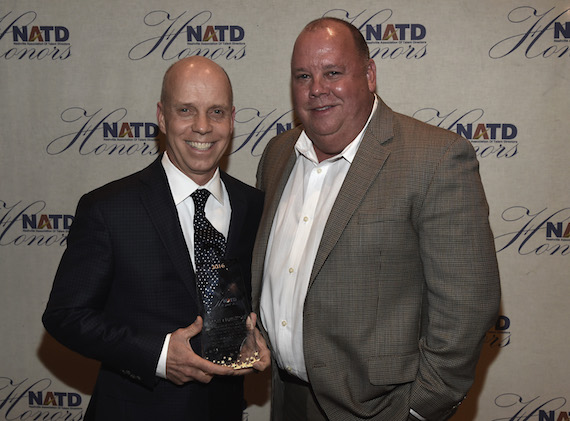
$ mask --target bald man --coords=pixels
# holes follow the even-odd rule
[[[202,306],[196,286],[193,227],[194,204],[190,194],[199,189],[207,189],[209,194],[205,207],[206,217],[227,241],[224,259],[236,261],[243,276],[247,295],[251,294],[251,253],[263,205],[263,193],[220,171],[219,163],[231,140],[235,111],[230,80],[222,68],[204,57],[191,57],[176,62],[165,72],[157,115],[159,127],[166,137],[166,151],[147,168],[88,193],[81,198],[43,318],[44,325],[50,334],[67,347],[87,357],[101,361],[101,369],[84,420],[119,421],[170,420],[215,421],[241,420],[244,407],[242,374],[267,368],[269,361],[268,351],[259,333],[255,332],[261,357],[252,369],[237,370],[212,363],[201,357]]]

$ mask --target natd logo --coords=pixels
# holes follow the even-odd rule
[[[53,385],[51,379],[46,378],[34,381],[29,379],[17,380],[5,377],[0,377],[0,419],[5,420],[55,420],[78,421],[85,419],[82,407],[82,397],[78,393],[57,391],[52,389]]]
[[[82,402],[82,398],[79,394],[70,392],[38,391],[28,391],[28,403],[30,407],[51,407],[74,408],[80,406]]]
[[[131,121],[125,117],[129,114],[125,108],[112,109],[108,111],[101,109],[90,111],[80,107],[71,107],[64,110],[61,114],[61,119],[67,126],[71,127],[71,131],[63,134],[50,141],[46,148],[46,152],[50,155],[56,155],[68,152],[75,151],[81,155],[128,156],[136,155],[145,156],[152,156],[159,153],[159,146],[158,142],[159,130],[157,123]]]
[[[29,11],[21,14],[16,14],[9,12],[5,15],[0,17],[0,40],[11,40],[13,47],[6,50],[0,48],[0,57],[6,59],[34,59],[41,60],[47,58],[54,60],[65,60],[71,56],[69,39],[70,35],[69,29],[64,26],[45,23],[36,23],[37,12]]]
[[[68,232],[74,218],[72,215],[52,212],[46,212],[47,205],[45,201],[41,200],[30,202],[17,201],[15,202],[7,202],[0,199],[0,246],[65,246],[67,240]]]
[[[159,128],[157,124],[149,122],[115,122],[111,123],[107,122],[103,122],[103,138],[108,141],[111,140],[128,140],[151,141],[157,138],[159,134]]]
[[[421,59],[427,55],[426,28],[423,24],[394,18],[394,12],[390,9],[385,9],[375,12],[364,10],[355,14],[343,9],[333,9],[325,12],[324,17],[336,17],[350,22],[360,30],[369,46],[371,58],[390,59],[402,58],[407,59]]]
[[[463,112],[456,109],[449,112],[443,112],[434,108],[424,108],[414,112],[413,117],[430,124],[453,131],[471,141],[479,158],[486,158],[490,157],[499,158],[512,158],[518,153],[518,129],[516,125],[511,123],[506,123],[484,122],[483,118],[485,114],[484,110],[480,108],[473,109]]]
[[[518,131],[517,127],[513,124],[505,123],[479,123],[475,125],[472,122],[465,125],[458,123],[457,126],[457,133],[469,140],[474,141],[511,141],[516,138]]]
[[[423,41],[426,34],[426,27],[420,24],[387,24],[384,26],[381,24],[371,25],[367,24],[365,27],[365,38],[367,42],[382,41]]]
[[[25,213],[21,215],[22,217],[22,232],[55,231],[68,231],[74,219],[73,215],[65,214],[25,214]]]
[[[233,25],[209,25],[205,26],[186,26],[187,40],[189,44],[203,43],[226,42],[235,43],[244,40],[244,30],[241,26]]]
[[[510,11],[507,16],[509,22],[516,25],[522,31],[499,41],[492,46],[489,51],[489,56],[494,59],[500,59],[520,51],[527,59],[542,58],[570,58],[570,46],[558,44],[570,42],[570,8],[561,9],[553,7],[545,11],[529,6],[521,6]]]
[[[212,11],[202,11],[197,13],[185,11],[176,16],[164,10],[157,10],[148,13],[144,16],[143,21],[147,28],[152,32],[152,36],[139,42],[130,50],[128,55],[131,60],[139,60],[147,57],[152,54],[158,54],[165,60],[181,59],[192,56],[203,56],[213,60],[239,60],[246,56],[245,29],[235,23],[215,20]]]

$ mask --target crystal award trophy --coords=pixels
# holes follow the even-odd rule
[[[251,367],[255,361],[259,360],[254,334],[254,327],[250,317],[251,307],[239,265],[235,261],[215,265],[212,269],[219,273],[219,281],[213,292],[211,303],[204,308],[202,336],[202,349],[204,358],[214,363],[238,369]]]

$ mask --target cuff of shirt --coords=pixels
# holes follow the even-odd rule
[[[171,335],[170,333],[166,335],[164,342],[159,359],[156,370],[156,375],[161,378],[166,379],[166,365],[168,349],[168,348]]]
[[[413,418],[418,420],[421,421],[427,421],[427,419],[423,417],[415,411],[412,409],[410,409],[410,416],[411,414]]]

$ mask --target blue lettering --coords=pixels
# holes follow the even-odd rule
[[[157,125],[153,123],[145,123],[145,137],[148,138],[154,138],[158,136],[159,129],[158,125]]]
[[[551,222],[547,222],[547,238],[555,237],[557,238],[561,238],[563,234],[563,223],[559,222],[555,224]]]
[[[515,138],[518,133],[518,129],[514,124],[504,123],[503,124],[497,123],[488,123],[486,124],[480,123],[477,125],[476,136],[478,140],[485,131],[486,131],[485,139],[488,134],[488,138],[492,140],[496,140],[498,131],[500,130],[502,140],[510,140]],[[456,133],[468,139],[473,139],[474,136],[473,131],[473,124],[471,123],[465,124],[457,123],[456,128]]]
[[[244,30],[242,27],[238,26],[230,26],[230,32],[231,30],[230,37],[231,42],[235,42],[243,40],[245,35]]]
[[[71,407],[75,407],[80,405],[81,403],[81,397],[80,395],[76,393],[71,392],[69,393],[68,394],[68,406]]]
[[[495,326],[495,330],[500,330],[500,331],[508,329],[510,326],[510,320],[508,317],[504,316],[499,316]]]
[[[465,126],[461,123],[457,123],[457,134],[466,138],[467,139],[471,139],[472,137],[472,123],[470,123]]]
[[[28,34],[27,27],[23,27],[19,28],[15,26],[13,26],[12,30],[13,36],[13,40],[14,42],[23,41],[28,41]]]
[[[292,123],[286,123],[286,124],[284,127],[282,123],[277,123],[277,135],[286,131],[292,129]]]
[[[136,137],[142,136],[143,127],[144,129],[144,136],[147,138],[153,138],[157,137],[159,129],[157,124],[153,123],[133,122],[129,123],[126,123],[128,126],[133,129],[133,136]],[[111,123],[103,122],[103,138],[116,138],[120,137],[119,123],[117,122]],[[121,126],[125,123],[122,123]]]
[[[68,40],[69,38],[69,31],[66,27],[58,26],[56,27],[55,28],[55,41],[58,42],[64,42]]]
[[[103,122],[103,133],[104,138],[111,137],[116,138],[114,137],[118,137],[118,125],[116,122],[111,124]]]
[[[219,41],[221,42],[225,41],[225,31],[229,29],[229,26],[225,25],[227,26],[215,26],[215,30],[219,31]]]
[[[37,392],[37,394],[31,391],[28,394],[29,401],[29,405],[42,405],[43,403],[43,395],[42,391]]]
[[[420,24],[412,24],[411,27],[411,40],[415,41],[424,39],[426,35],[426,27]]]
[[[416,41],[424,39],[426,35],[426,29],[424,25],[418,24],[395,24],[394,27],[397,31],[396,32],[399,40],[407,40],[407,33],[411,34],[410,35],[409,40]],[[365,37],[367,41],[376,40],[382,40],[383,37],[382,24],[371,25],[370,23],[365,26]]]
[[[375,40],[380,40],[382,36],[381,28],[382,24],[377,24],[375,30],[373,25],[366,25],[366,40],[369,41],[374,37]]]
[[[36,214],[30,215],[22,214],[23,229],[31,228],[32,229],[36,229],[37,227]]]
[[[555,421],[555,415],[554,411],[549,411],[547,415],[547,412],[543,410],[539,410],[539,421]]]
[[[564,27],[563,27],[562,23],[558,22],[555,22],[554,29],[554,37],[555,39],[559,39],[561,34],[565,39],[569,39],[570,37],[570,22],[565,22]]]
[[[509,140],[515,138],[517,135],[518,131],[516,126],[512,124],[503,124],[502,131],[502,139],[505,140]]]
[[[396,24],[395,27],[396,28],[399,30],[399,39],[401,40],[405,40],[406,38],[406,33],[405,29],[409,28],[411,26],[408,24]]]
[[[187,40],[188,42],[192,42],[193,40],[198,41],[202,41],[202,27],[198,26],[194,28],[190,26],[187,26]]]

